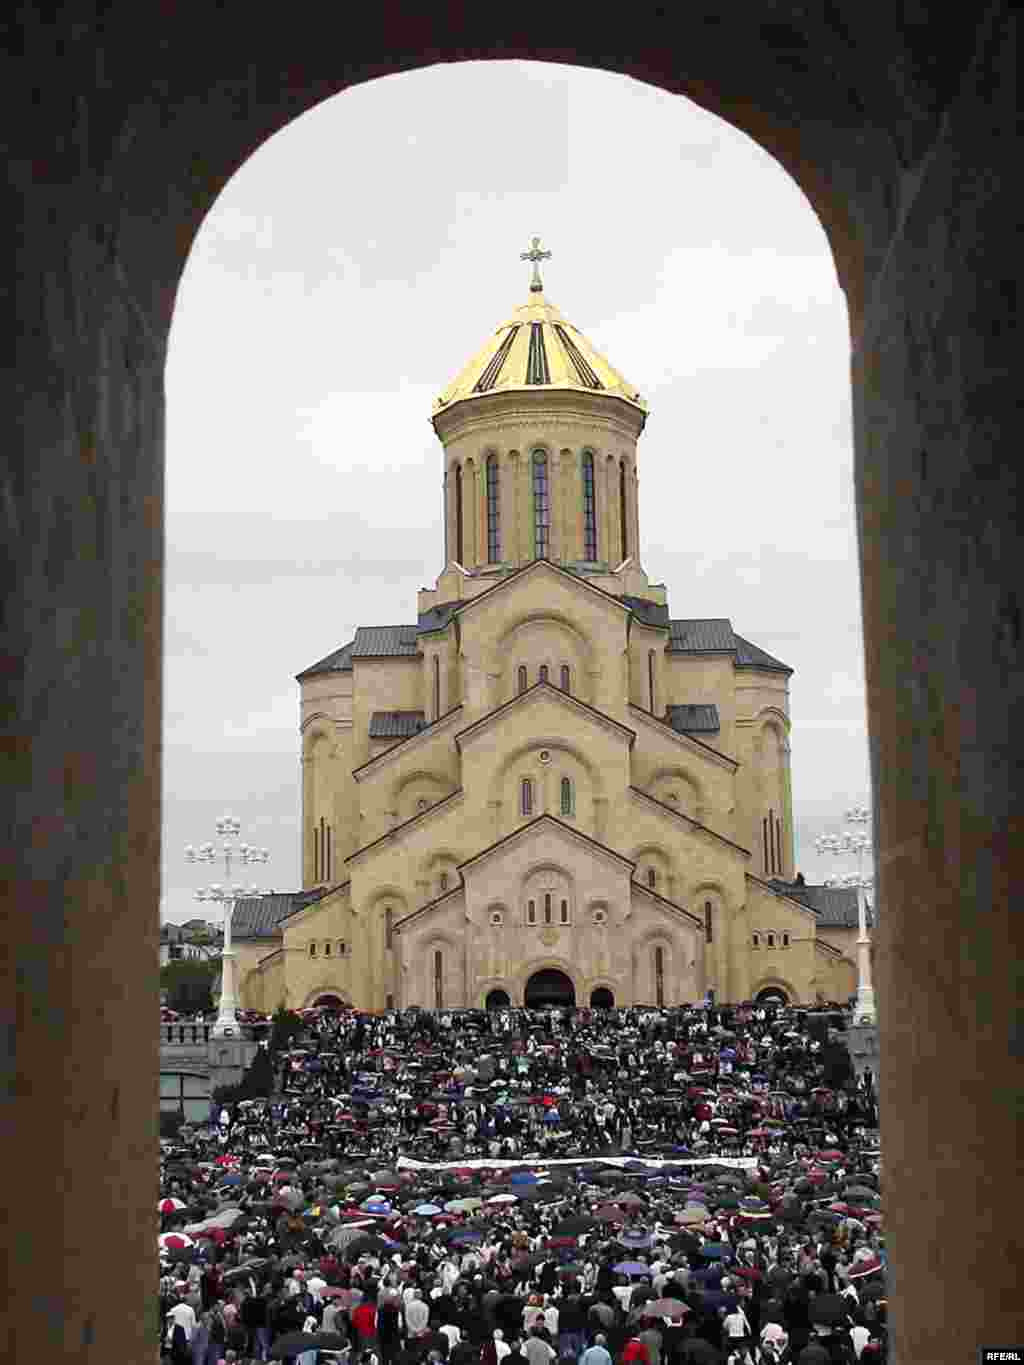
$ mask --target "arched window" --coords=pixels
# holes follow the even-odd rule
[[[560,808],[562,816],[572,816],[574,813],[574,798],[573,785],[571,779],[567,777],[562,777],[560,787]]]
[[[647,880],[649,888],[654,889],[656,885],[657,876],[655,868],[649,868],[647,871]]]
[[[626,461],[620,461],[619,478],[621,559],[625,560],[628,555],[627,489],[627,478]]]
[[[529,778],[525,778],[521,780],[520,797],[520,808],[522,816],[528,816],[532,814],[533,810],[533,781]]]
[[[705,940],[707,944],[712,944],[713,938],[712,905],[711,901],[706,901],[704,907],[705,933]]]
[[[435,1006],[438,1010],[443,1008],[443,955],[441,950],[436,950],[434,954],[434,986]]]
[[[787,932],[783,932],[782,937],[782,946],[787,949],[790,945],[790,934]]]
[[[582,471],[583,485],[584,561],[593,562],[597,560],[597,536],[594,473],[594,458],[592,453],[588,451],[583,453]]]
[[[754,931],[752,935],[752,946],[757,949],[760,945],[760,935],[759,931]]]
[[[648,654],[649,707],[650,713],[655,715],[655,655],[652,649]]]
[[[549,926],[552,922],[552,897],[550,893],[546,893],[544,899],[544,923]]]
[[[435,720],[439,718],[441,711],[440,674],[440,662],[439,658],[436,654],[433,659],[433,715]]]
[[[500,521],[499,498],[499,475],[498,458],[495,453],[487,457],[486,470],[488,563],[500,563]]]
[[[528,901],[527,914],[527,921],[529,925],[536,925],[536,902],[532,899]]]
[[[325,956],[331,956],[332,950],[332,945],[329,940],[325,941],[323,951]]]
[[[543,451],[535,451],[532,458],[533,468],[534,534],[534,554],[536,558],[547,557],[549,549],[550,513],[547,454]]]
[[[459,564],[463,564],[463,497],[462,470],[460,465],[455,466],[455,559]]]
[[[562,664],[560,671],[560,687],[563,692],[571,693],[571,672],[568,664]]]
[[[665,1002],[664,993],[664,948],[658,945],[654,950],[655,999],[658,1007],[663,1007]]]
[[[569,925],[569,904],[567,899],[562,899],[560,903],[560,923],[563,925]]]
[[[315,941],[309,943],[308,948],[308,953],[311,958],[316,957],[317,953],[317,946]]]
[[[385,922],[385,947],[390,950],[393,945],[393,908],[389,906],[385,908],[384,916]]]
[[[528,686],[528,677],[526,665],[520,665],[518,669],[517,680],[518,691],[520,694],[526,691]]]
[[[549,679],[549,670],[547,665],[541,665],[539,669],[538,678],[540,682],[548,683]]]
[[[338,940],[338,952],[339,956],[343,957],[347,956],[347,943],[343,940]]]

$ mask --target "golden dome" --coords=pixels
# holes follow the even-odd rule
[[[515,310],[511,318],[504,322],[434,403],[433,417],[441,415],[455,404],[487,394],[512,391],[563,390],[605,394],[622,400],[645,415],[648,407],[633,387],[534,286],[528,303]]]

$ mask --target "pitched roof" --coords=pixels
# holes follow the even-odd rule
[[[300,681],[318,674],[337,672],[352,672],[351,654],[355,641],[349,643],[336,650],[321,660],[296,675],[296,679]]]
[[[236,901],[231,919],[232,936],[236,938],[275,938],[279,932],[281,922],[291,914],[325,895],[330,888],[320,887],[305,891],[274,893],[261,897],[240,898]]]
[[[770,884],[776,886],[792,899],[799,901],[817,913],[819,924],[823,926],[852,928],[858,925],[857,893],[854,887],[835,887],[784,882],[774,878]]]
[[[624,595],[621,600],[628,605],[636,618],[642,623],[646,625],[666,627],[670,625],[668,606],[651,600]]]
[[[352,647],[352,659],[375,657],[415,656],[418,651],[416,625],[393,625],[358,627]]]
[[[670,621],[669,652],[732,653],[736,668],[754,668],[766,671],[793,673],[792,668],[733,631],[731,623],[727,618],[709,618],[705,619],[680,619]]]
[[[369,738],[405,738],[422,730],[426,726],[425,712],[421,710],[400,710],[398,711],[377,711],[372,713],[369,726]]]
[[[716,733],[720,731],[720,720],[717,706],[713,704],[698,703],[694,704],[674,704],[667,707],[667,720],[673,729],[682,734],[705,733]]]

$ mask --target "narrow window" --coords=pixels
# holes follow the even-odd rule
[[[775,821],[776,869],[777,873],[781,876],[783,872],[782,843],[782,827],[781,822],[776,816]]]
[[[338,940],[338,954],[342,957],[346,956],[347,950],[346,942],[342,940]]]
[[[760,943],[760,936],[759,932],[755,931],[752,935],[752,944],[754,948],[758,948]]]
[[[649,868],[647,872],[647,880],[649,888],[654,889],[656,885],[657,876],[655,868]]]
[[[656,1004],[659,1008],[664,1006],[664,948],[659,946],[654,949],[655,983]]]
[[[711,944],[713,940],[712,905],[711,901],[706,901],[704,907],[705,929],[705,940],[707,944]]]
[[[534,451],[533,456],[534,537],[534,555],[538,558],[547,557],[549,548],[550,508],[549,499],[547,454],[542,451]]]
[[[461,466],[457,465],[455,469],[455,532],[456,560],[460,565],[463,561],[463,497],[462,474]]]
[[[560,921],[562,925],[568,925],[569,921],[569,908],[567,899],[562,899],[560,905]]]
[[[393,994],[386,994],[386,1009],[392,1009],[394,1005],[394,998]]]
[[[527,918],[528,924],[532,925],[536,924],[536,904],[534,900],[528,900]]]
[[[332,946],[330,941],[325,941],[324,946],[324,956],[331,956]]]
[[[390,950],[393,945],[393,909],[389,906],[385,908],[385,947]]]
[[[520,665],[518,669],[518,676],[517,680],[518,690],[520,694],[527,690],[528,682],[528,676],[526,666]]]
[[[775,936],[773,932],[769,932],[767,935],[767,946],[770,948],[774,947],[775,941]]]
[[[544,900],[544,920],[547,925],[552,924],[552,898],[550,893],[546,893]]]
[[[327,877],[327,845],[325,825],[325,819],[321,816],[320,823],[320,846],[321,850],[320,859],[320,881],[326,881]]]
[[[560,688],[566,693],[571,693],[571,675],[569,665],[563,664],[560,670]]]
[[[486,464],[487,525],[488,545],[488,563],[500,563],[500,543],[499,472],[497,455],[491,454],[488,458]]]
[[[317,956],[317,949],[315,941],[309,943],[308,948],[309,957],[313,958]]]
[[[549,670],[547,665],[540,665],[538,677],[540,682],[548,683],[549,679]]]
[[[570,778],[562,777],[560,787],[560,800],[561,814],[564,816],[572,816],[574,813],[574,799],[573,786]]]
[[[435,720],[439,718],[440,714],[441,701],[440,692],[440,663],[439,658],[436,654],[433,659],[433,715]]]
[[[620,464],[619,492],[620,496],[620,525],[621,559],[625,560],[628,554],[627,505],[627,481],[626,464],[624,460]]]
[[[326,843],[326,865],[325,880],[329,881],[332,874],[332,853],[331,828],[329,824],[325,827]]]
[[[448,880],[449,880],[447,872],[442,872],[440,875],[440,890],[443,892],[448,889]]]
[[[584,557],[586,562],[595,562],[597,558],[597,539],[594,470],[594,458],[592,452],[584,452],[582,468],[583,480]]]
[[[314,883],[318,883],[320,875],[319,864],[320,851],[319,850],[319,833],[317,825],[313,825],[313,859],[314,863],[313,876]]]
[[[521,811],[521,815],[528,816],[532,814],[533,806],[533,787],[532,780],[528,778],[524,778],[521,782],[521,792],[520,797]]]
[[[649,708],[651,714],[655,715],[655,657],[653,649],[648,655]]]
[[[770,875],[771,871],[770,852],[770,843],[767,816],[762,820],[762,828],[764,852],[764,868],[766,875]]]
[[[787,932],[783,932],[782,937],[782,944],[783,948],[788,948],[790,945],[790,934]]]
[[[436,950],[434,954],[434,983],[435,1005],[437,1009],[443,1008],[443,956],[441,950]]]

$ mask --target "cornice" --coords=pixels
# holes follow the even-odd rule
[[[412,825],[425,822],[439,812],[448,813],[456,803],[456,798],[463,797],[463,788],[460,787],[437,802],[397,825],[369,843],[356,850],[344,860],[347,866],[353,864],[369,851],[404,834]]]
[[[635,862],[624,855],[570,825],[549,812],[544,812],[457,865],[464,884],[465,880],[464,870],[492,855],[498,850],[532,834],[540,824],[549,824],[559,831],[597,852],[618,866],[627,870],[631,878],[636,866]]]
[[[640,798],[656,807],[660,810],[680,820],[689,827],[712,838],[748,858],[752,856],[750,852],[727,837],[720,834],[708,827],[634,786],[630,785],[628,790],[634,798]]]
[[[753,873],[747,872],[745,875],[746,881],[753,883],[776,897],[785,901],[790,905],[808,915],[816,925],[819,917],[817,912],[812,908],[781,891],[771,883],[764,880]]]
[[[606,432],[611,431],[635,445],[644,425],[643,415],[626,400],[610,394],[584,395],[574,390],[546,390],[543,395],[543,407],[536,406],[539,395],[532,395],[526,390],[514,390],[467,399],[431,419],[436,433],[444,446],[467,435],[513,428],[534,430],[571,425]],[[473,410],[458,410],[469,404],[473,404]]]
[[[631,702],[628,705],[630,712],[641,718],[660,735],[676,742],[689,751],[694,752],[732,773],[739,771],[740,763],[694,737],[679,733],[668,724]]]
[[[353,777],[358,784],[369,776],[374,776],[391,758],[405,756],[419,747],[418,741],[428,742],[440,734],[444,725],[463,709],[460,702],[443,715],[415,733],[397,741],[382,752],[374,756],[352,771]]]
[[[631,885],[631,890],[640,892],[658,904],[663,906],[676,915],[692,922],[695,927],[703,929],[704,924],[700,917],[669,899],[660,895],[648,887],[644,886],[642,882],[634,881]]]

